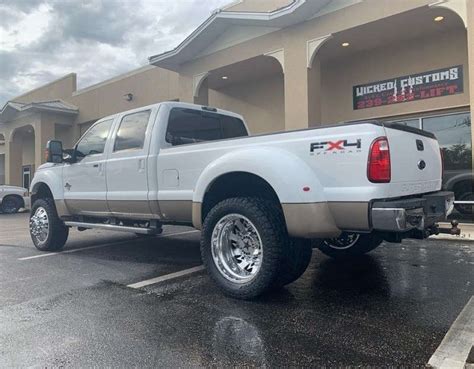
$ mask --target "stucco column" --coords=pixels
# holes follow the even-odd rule
[[[307,57],[306,44],[294,45],[285,48],[285,71],[284,75],[285,91],[285,130],[292,130],[308,128],[309,115],[308,102],[308,86]]]
[[[21,142],[17,141],[11,141],[11,139],[6,139],[5,144],[5,183],[11,185],[18,186],[22,186],[22,146]]]
[[[310,69],[309,67],[307,72],[308,78],[308,112],[309,126],[311,127],[318,126],[322,124],[322,110],[321,93],[322,95],[321,86],[321,64],[320,59],[316,57]]]
[[[2,148],[2,150],[0,154],[0,185],[6,184],[5,183],[5,156],[6,156],[3,149],[5,148]]]
[[[179,77],[179,98],[181,102],[193,103],[194,102],[193,91],[193,78],[182,74],[180,74]]]
[[[474,126],[472,123],[474,112],[474,1],[467,1],[467,23],[468,45],[468,52],[469,74],[470,103],[471,117],[471,138],[474,144]],[[474,171],[474,150],[472,150],[473,166]]]
[[[45,158],[44,151],[46,147],[47,142],[55,138],[55,124],[51,122],[45,121],[42,117],[40,121],[36,122],[34,127],[35,133],[35,170],[42,164],[45,162]]]
[[[206,106],[209,105],[209,97],[208,80],[206,79],[207,80],[203,81],[199,89],[198,94],[197,96],[194,96],[194,103],[200,105]]]

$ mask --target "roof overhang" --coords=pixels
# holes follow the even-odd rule
[[[7,102],[1,110],[0,113],[0,123],[4,123],[12,120],[19,114],[23,112],[45,112],[54,113],[73,116],[79,114],[79,109],[75,106],[61,100],[54,100],[50,101],[27,103],[23,103],[11,101]]]
[[[220,10],[215,12],[176,48],[170,51],[149,58],[150,64],[172,70],[178,70],[180,65],[194,59],[197,55],[216,39],[230,26],[251,26],[272,27],[280,29],[308,20],[332,1],[330,0],[294,0],[291,4],[271,12],[262,13],[260,12],[239,12]]]

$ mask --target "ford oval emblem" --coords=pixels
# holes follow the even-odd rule
[[[424,170],[426,167],[426,162],[424,160],[420,160],[418,163],[418,167],[420,170]]]

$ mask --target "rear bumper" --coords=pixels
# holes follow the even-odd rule
[[[454,193],[450,192],[436,192],[422,197],[391,201],[377,201],[372,204],[371,213],[372,228],[377,231],[399,233],[403,233],[415,230],[423,231],[431,228],[438,222],[445,221],[447,217],[454,209]]]

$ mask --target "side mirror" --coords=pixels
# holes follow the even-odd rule
[[[62,142],[60,141],[55,140],[51,140],[47,142],[46,153],[46,162],[51,163],[63,163],[63,149]]]

